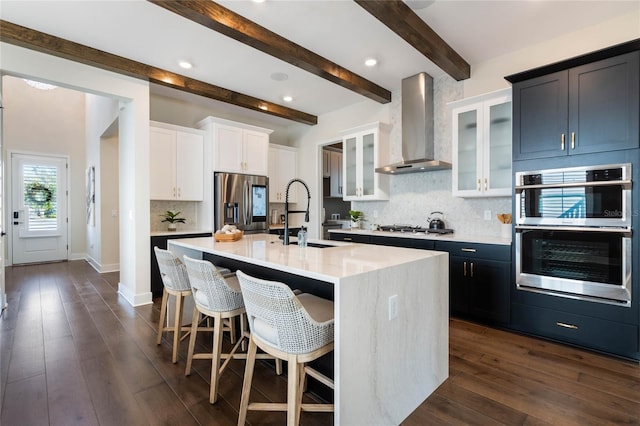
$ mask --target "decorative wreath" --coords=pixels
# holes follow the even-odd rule
[[[46,186],[38,182],[27,185],[25,188],[25,194],[26,200],[33,204],[40,205],[44,205],[53,201],[53,192]]]

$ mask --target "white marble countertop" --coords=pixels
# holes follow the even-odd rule
[[[188,230],[166,231],[159,231],[151,232],[150,235],[151,237],[158,236],[175,236],[191,234],[207,233],[211,234],[213,232],[210,230],[201,230],[195,229],[197,230]]]
[[[327,231],[331,233],[335,232],[340,233],[350,233],[362,235],[379,236],[403,238],[421,239],[441,241],[460,242],[475,243],[488,244],[507,245],[511,245],[511,238],[505,238],[482,235],[474,235],[454,233],[448,234],[434,234],[398,232],[384,231],[376,230],[376,231],[361,229],[336,229]]]
[[[337,284],[340,279],[413,262],[417,260],[442,255],[442,252],[342,242],[310,239],[310,243],[320,243],[334,246],[327,248],[306,247],[301,248],[294,244],[287,246],[283,245],[276,235],[266,234],[247,235],[235,242],[217,242],[211,237],[180,239],[171,239],[169,244],[200,251],[295,274]]]

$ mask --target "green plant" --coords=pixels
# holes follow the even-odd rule
[[[349,210],[349,215],[352,222],[356,223],[364,221],[364,217],[362,212],[361,211],[353,210]]]
[[[161,215],[164,219],[160,222],[179,223],[185,223],[186,219],[184,218],[178,217],[178,216],[181,212],[177,211],[179,212],[166,211],[165,213]]]

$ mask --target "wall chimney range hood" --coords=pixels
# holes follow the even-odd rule
[[[433,78],[424,72],[402,80],[402,161],[375,169],[376,173],[395,174],[401,174],[451,169],[450,163],[434,159],[434,114],[433,91]]]

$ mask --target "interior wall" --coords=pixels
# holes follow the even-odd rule
[[[471,78],[464,81],[464,96],[469,97],[509,87],[511,85],[503,78],[506,76],[549,64],[635,39],[640,37],[640,12],[633,12],[569,34],[541,43],[526,47],[521,50],[478,64],[471,64]]]
[[[117,137],[117,123],[119,112],[119,103],[116,99],[92,94],[86,94],[86,144],[87,150],[86,165],[95,167],[95,198],[95,220],[93,224],[85,222],[87,235],[87,260],[97,271],[102,272],[117,270],[118,261],[103,259],[103,245],[107,251],[118,247],[117,228],[113,229],[110,233],[103,233],[103,227],[104,211],[103,206],[104,192],[102,188],[104,179],[103,173],[110,174],[110,170],[104,170],[105,165],[102,160],[103,151],[103,136],[107,131]],[[118,169],[117,156],[115,162],[116,171]],[[115,182],[116,186],[118,182],[116,178]]]
[[[204,106],[198,103],[180,100],[158,95],[151,94],[150,99],[150,114],[151,120],[187,127],[197,128],[196,123],[209,116],[221,118],[270,129],[274,130],[270,137],[270,143],[274,143],[282,145],[290,145],[288,125],[284,125],[280,126],[243,115],[237,115],[224,108],[215,108],[215,101],[203,101],[211,104],[213,106]],[[198,97],[194,95],[193,98],[195,101]]]
[[[5,164],[11,160],[6,154],[10,151],[19,151],[27,153],[64,156],[69,156],[69,259],[84,259],[86,254],[85,205],[84,195],[85,191],[85,101],[83,93],[59,87],[52,90],[40,90],[27,85],[23,79],[10,76],[3,76],[4,114],[4,149]],[[7,176],[5,194],[9,194],[10,176]],[[7,264],[11,264],[10,248],[7,247]],[[8,199],[7,208],[11,206]]]
[[[119,162],[118,158],[119,148],[119,139],[117,134],[115,135],[101,138],[100,145],[100,173],[96,175],[96,195],[100,194],[99,200],[96,201],[96,207],[100,212],[100,256],[101,272],[119,271],[119,237],[118,233],[119,227]]]

